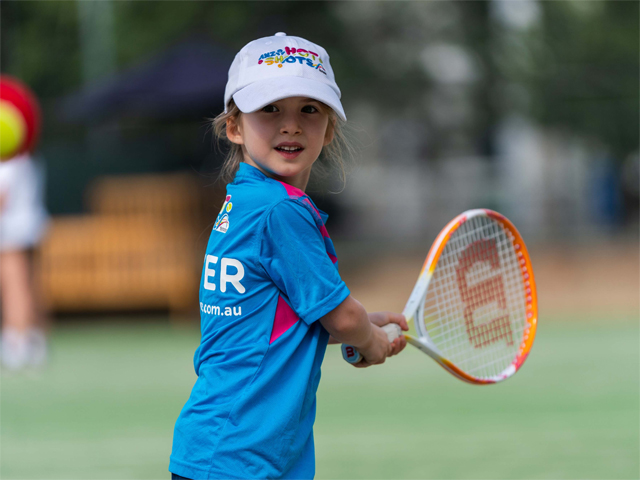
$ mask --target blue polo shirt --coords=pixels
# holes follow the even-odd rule
[[[338,306],[350,293],[338,274],[335,250],[324,225],[326,217],[301,190],[268,177],[254,167],[242,162],[233,182],[228,185],[226,197],[207,246],[200,288],[201,342],[195,353],[194,366],[198,377],[191,393],[176,422],[169,471],[193,479],[242,478],[312,478],[315,473],[313,433],[320,369],[329,336],[318,320]]]

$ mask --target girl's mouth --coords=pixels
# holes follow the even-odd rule
[[[288,146],[282,145],[284,146],[278,146],[274,149],[279,152],[284,158],[291,159],[295,158],[305,149],[300,146]]]

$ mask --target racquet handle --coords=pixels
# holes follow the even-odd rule
[[[351,364],[355,364],[359,362],[363,359],[362,355],[357,351],[355,347],[347,344],[342,344],[342,351],[343,357],[347,362]],[[395,339],[399,337],[402,333],[400,326],[394,323],[391,323],[381,327],[387,334],[388,339],[390,343]]]

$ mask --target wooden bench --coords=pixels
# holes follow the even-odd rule
[[[38,267],[44,298],[50,309],[56,312],[118,310],[167,309],[175,313],[197,311],[199,282],[203,256],[211,225],[216,218],[203,219],[202,188],[198,180],[186,174],[103,178],[96,182],[89,191],[88,200],[91,214],[54,217],[40,252]]]

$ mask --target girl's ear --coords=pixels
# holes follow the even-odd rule
[[[240,145],[244,144],[240,127],[237,121],[239,119],[236,117],[232,117],[227,119],[226,124],[226,133],[227,137],[232,143]]]
[[[335,127],[335,123],[338,119],[329,117],[329,120],[325,134],[323,145],[324,146],[325,146],[329,145],[332,141],[334,137]]]

